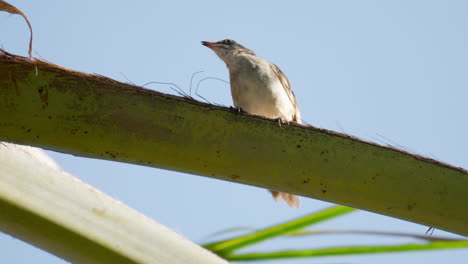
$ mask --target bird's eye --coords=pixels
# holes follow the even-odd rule
[[[232,41],[230,39],[226,39],[222,41],[223,44],[230,45],[232,44]]]

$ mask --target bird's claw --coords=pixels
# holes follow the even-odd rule
[[[239,113],[245,113],[245,112],[242,108],[238,107],[234,107],[230,106],[230,109],[235,111]]]
[[[281,128],[282,126],[282,124],[286,124],[289,125],[289,121],[281,118],[282,117],[278,117],[276,118],[278,122],[278,124]]]

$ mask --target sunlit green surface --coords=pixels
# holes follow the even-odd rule
[[[468,184],[468,175],[465,171],[392,149],[364,142],[350,137],[311,127],[292,125],[279,127],[276,121],[241,114],[226,108],[208,105],[131,86],[100,77],[61,70],[44,64],[34,65],[24,61],[15,61],[3,56],[0,61],[0,139],[88,157],[119,161],[191,173],[293,193],[379,213],[468,236],[468,210],[462,210],[468,203],[466,192]]]

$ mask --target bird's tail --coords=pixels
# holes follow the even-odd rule
[[[280,201],[282,199],[287,203],[289,207],[294,208],[298,208],[300,205],[300,201],[298,196],[292,194],[281,192],[270,190],[269,190],[273,197],[276,202]]]

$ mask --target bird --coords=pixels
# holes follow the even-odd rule
[[[225,63],[229,71],[231,94],[235,108],[245,112],[270,118],[278,119],[279,124],[292,122],[301,123],[301,117],[298,104],[289,81],[279,67],[257,56],[253,51],[230,39],[225,39],[217,42],[202,41],[202,45],[207,47],[214,51],[217,56]],[[291,207],[296,208],[300,206],[300,201],[298,196],[291,194],[273,190],[269,190],[275,201],[283,200]]]

